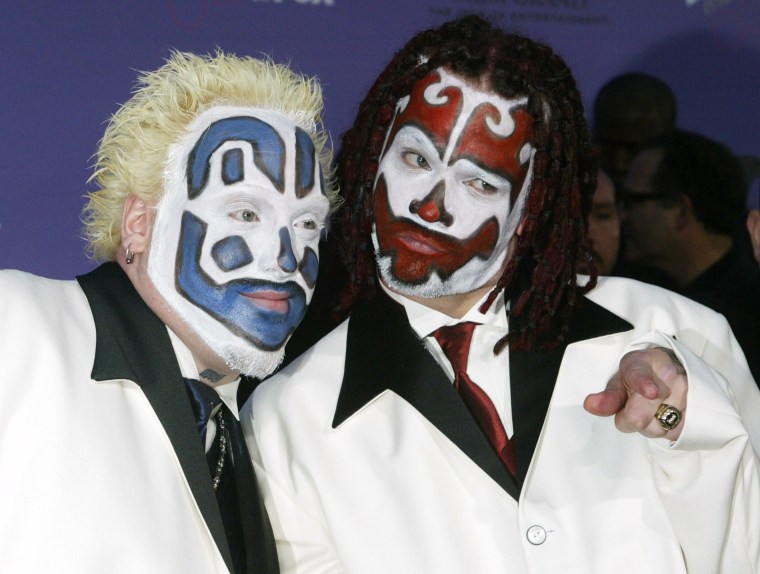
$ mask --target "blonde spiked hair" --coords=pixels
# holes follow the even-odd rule
[[[165,163],[170,146],[179,140],[199,113],[215,105],[256,107],[281,113],[303,128],[313,139],[325,179],[326,193],[334,206],[337,201],[337,193],[332,182],[332,151],[327,145],[328,136],[324,128],[322,119],[323,105],[321,88],[316,79],[300,75],[284,65],[276,64],[269,59],[236,56],[218,51],[213,55],[204,56],[174,51],[164,65],[156,71],[142,73],[138,79],[133,95],[110,119],[97,152],[93,175],[88,180],[98,188],[87,194],[87,202],[83,211],[84,233],[90,255],[97,260],[114,260],[121,241],[121,224],[124,202],[129,194],[134,194],[155,205],[164,193],[163,180]]]

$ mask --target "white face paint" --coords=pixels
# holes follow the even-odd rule
[[[408,97],[401,100],[387,139],[385,151],[379,166],[375,189],[375,224],[373,236],[381,279],[399,293],[427,298],[471,292],[494,280],[506,260],[509,244],[519,223],[530,184],[533,149],[529,142],[530,122],[525,106],[527,99],[508,100],[470,87],[457,77],[439,69],[417,83]]]
[[[314,290],[318,267],[318,243],[329,209],[314,145],[304,130],[283,115],[259,108],[214,107],[200,114],[184,138],[170,149],[164,180],[165,193],[157,209],[148,264],[149,277],[169,305],[229,367],[259,378],[268,374],[281,362],[285,343],[303,317]]]

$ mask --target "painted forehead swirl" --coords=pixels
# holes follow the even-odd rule
[[[415,127],[424,133],[434,145],[442,161],[450,165],[461,159],[466,159],[485,169],[511,180],[520,179],[526,170],[525,157],[527,141],[530,137],[530,117],[526,109],[527,99],[508,100],[479,91],[442,69],[438,69],[416,83],[409,96],[399,101],[397,116],[389,132],[386,147],[388,149],[401,128],[408,126]]]
[[[191,151],[187,163],[187,186],[189,199],[195,199],[205,188],[209,177],[211,157],[224,144],[230,141],[238,141],[251,146],[254,164],[269,180],[275,189],[281,193],[285,192],[286,146],[281,136],[273,126],[259,118],[244,116],[239,116],[219,120],[209,125]],[[300,199],[310,193],[316,183],[314,178],[316,157],[314,145],[308,134],[300,128],[295,127],[295,170],[295,195]],[[237,147],[225,151],[222,160],[221,178],[225,185],[234,184],[245,179],[244,155],[241,148]],[[323,194],[325,186],[320,186]]]

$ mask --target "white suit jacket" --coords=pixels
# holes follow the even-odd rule
[[[669,292],[628,280],[603,278],[574,316],[567,347],[548,353],[510,353],[511,393],[520,487],[510,480],[446,377],[408,325],[403,309],[380,294],[279,374],[260,385],[241,414],[254,464],[272,521],[283,572],[373,574],[523,574],[659,574],[739,574],[760,572],[760,464],[753,444],[760,445],[760,394],[723,316]],[[653,345],[671,347],[685,365],[690,385],[685,426],[678,443],[618,432],[612,419],[592,416],[581,407],[586,395],[603,389],[626,351]]]
[[[194,417],[167,330],[161,321],[147,308],[117,264],[106,264],[75,282],[50,280],[15,271],[0,271],[0,572],[11,574],[73,573],[98,574],[202,574],[227,573],[229,553],[218,507]],[[250,505],[260,504],[254,478]],[[266,535],[258,532],[256,540],[265,545]],[[256,507],[247,516],[256,518]]]

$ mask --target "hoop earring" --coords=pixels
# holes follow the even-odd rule
[[[135,254],[131,251],[129,245],[126,249],[125,256],[125,263],[128,265],[133,263]]]

